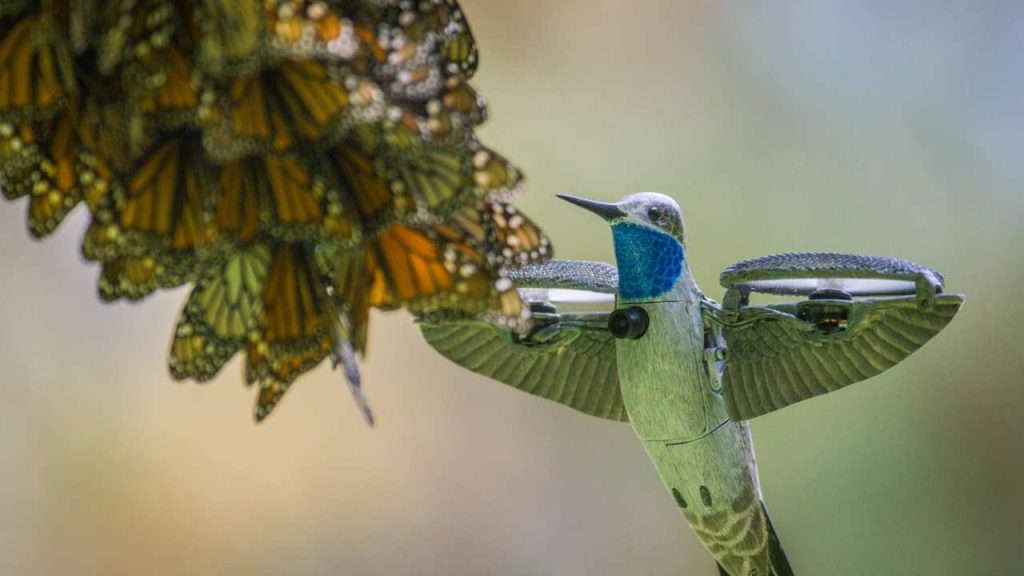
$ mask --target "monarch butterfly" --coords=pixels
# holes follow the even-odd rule
[[[338,190],[329,189],[325,179],[313,173],[313,168],[296,156],[250,156],[222,164],[217,186],[214,220],[217,231],[224,236],[235,236],[240,243],[248,243],[260,231],[280,239],[313,241],[327,237],[339,239],[352,232],[353,224],[341,202]],[[328,217],[338,220],[334,234],[329,234],[330,228],[324,224]]]
[[[372,126],[354,131],[354,137],[333,149],[326,160],[352,190],[365,225],[370,229],[380,229],[394,220],[410,222],[422,221],[425,213],[431,218],[450,216],[456,209],[483,196],[511,197],[521,189],[522,177],[518,170],[502,157],[473,140],[468,140],[456,146],[411,144],[412,137],[404,125]]]
[[[207,267],[199,277],[179,317],[171,348],[170,367],[172,373],[177,379],[192,378],[202,381],[212,378],[233,354],[244,347],[264,320],[263,290],[271,257],[270,247],[261,243],[257,243],[234,253],[220,265]]]
[[[446,63],[446,72],[452,74],[460,74],[470,78],[474,73],[478,64],[477,48],[472,33],[460,7],[454,0],[445,0],[431,3],[421,3],[418,7],[417,21],[410,25],[409,35],[415,38],[421,38],[428,33],[439,34],[442,44],[441,53]],[[412,19],[406,16],[407,21]]]
[[[6,196],[11,199],[29,195],[28,219],[29,229],[34,236],[43,237],[54,231],[68,213],[81,201],[83,181],[90,183],[94,181],[86,166],[81,165],[75,128],[79,107],[73,102],[54,118],[32,122],[24,122],[18,125],[0,124],[0,183]]]
[[[315,61],[304,60],[285,62],[276,67],[234,77],[222,104],[225,111],[215,128],[208,131],[213,153],[223,159],[244,155],[287,152],[301,143],[335,139],[352,123],[374,119],[373,106],[379,95],[371,88],[367,88],[357,81],[352,83],[353,95],[342,81],[332,76],[326,64]]]
[[[188,9],[188,3],[169,3],[158,0],[116,0],[105,5],[75,8],[75,15],[84,20],[97,19],[98,36],[94,41],[97,45],[95,64],[99,73],[109,75],[123,67],[128,73],[137,72],[133,67],[136,63],[152,59],[173,41],[180,43],[185,39],[174,37],[184,30],[182,24],[188,13],[181,12]]]
[[[364,18],[366,14],[378,14],[373,2],[358,2],[349,10],[341,3],[301,0],[280,0],[267,2],[222,0],[206,0],[195,3],[195,29],[198,36],[196,59],[200,67],[219,77],[227,77],[263,68],[278,60],[339,60],[351,63],[367,63],[366,46],[360,46],[358,38],[375,35],[366,26],[374,27],[380,17]],[[370,50],[383,58],[383,52],[372,45],[376,42],[366,42]],[[397,4],[389,0],[383,4]]]
[[[245,354],[245,379],[258,387],[255,418],[266,418],[298,377],[328,358],[341,365],[366,416],[354,354],[366,353],[370,310],[404,307],[419,315],[437,317],[481,316],[525,330],[529,317],[507,276],[506,268],[550,256],[550,246],[540,229],[507,202],[522,186],[522,175],[511,163],[479,142],[473,130],[487,117],[486,105],[468,82],[477,65],[476,45],[456,1],[355,0],[342,3],[299,0],[231,0],[76,2],[0,2],[0,185],[8,198],[28,197],[29,229],[37,237],[50,233],[76,205],[86,204],[92,218],[82,242],[83,255],[100,264],[99,293],[104,300],[140,299],[160,288],[193,284],[172,337],[169,365],[174,378],[209,381],[235,353]]]
[[[188,282],[205,253],[212,251],[215,245],[214,231],[207,216],[213,177],[204,160],[197,156],[198,148],[193,137],[179,135],[164,139],[144,154],[113,191],[97,209],[83,244],[83,252],[86,258],[106,263],[126,257],[138,258],[147,257],[151,260],[152,275],[144,285],[132,285],[124,278],[108,283],[101,293],[105,300],[122,297],[141,298],[157,287],[173,287]],[[115,266],[112,271],[104,275],[108,280],[123,267]],[[130,287],[123,292],[115,287]]]
[[[263,320],[251,342],[246,361],[247,378],[249,382],[258,381],[261,389],[255,412],[256,420],[262,420],[274,407],[297,376],[318,364],[331,353],[335,346],[332,331],[332,323],[341,321],[329,315],[331,308],[327,300],[326,289],[315,263],[306,248],[287,244],[278,246],[274,251],[262,293],[264,312]]]
[[[206,80],[201,73],[194,69],[177,46],[172,45],[143,62],[133,73],[136,77],[135,91],[130,97],[136,100],[132,107],[138,109],[139,113],[148,117],[148,121],[164,129],[172,129],[183,126],[198,125],[201,121],[201,115],[206,112],[205,106],[201,106],[200,99],[206,87]]]
[[[159,267],[155,259],[150,256],[122,256],[103,263],[98,281],[99,296],[105,301],[113,301],[121,299],[125,299],[133,301],[141,299],[161,287],[163,279],[169,275],[165,268]]]
[[[421,117],[426,117],[425,121],[419,120],[418,125],[421,132],[436,142],[456,142],[459,137],[465,134],[466,129],[475,127],[485,121],[488,112],[485,101],[464,78],[454,77],[448,81],[446,89],[437,97],[426,102]]]
[[[62,34],[61,26],[54,19],[52,15],[42,13],[25,17],[16,22],[0,21],[5,28],[3,38],[0,42],[0,118],[10,121],[32,120],[51,116],[66,105],[75,88],[71,51],[67,39]]]

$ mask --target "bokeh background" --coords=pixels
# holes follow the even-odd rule
[[[1017,2],[682,2],[671,0],[463,0],[483,54],[477,85],[490,101],[493,118],[483,131],[484,140],[518,163],[530,179],[521,207],[546,227],[561,257],[611,259],[611,243],[605,225],[552,197],[558,191],[611,200],[631,192],[654,189],[674,196],[686,211],[692,267],[708,294],[718,297],[717,272],[735,260],[786,250],[831,250],[898,256],[933,266],[946,275],[949,289],[968,293],[967,305],[950,327],[905,363],[870,381],[756,420],[752,423],[768,506],[798,574],[809,575],[987,575],[1024,573],[1024,354],[1021,349],[1024,236],[1024,4]],[[93,287],[97,271],[77,256],[85,215],[77,214],[49,242],[34,244],[24,230],[24,204],[0,207],[0,574],[714,575],[714,565],[679,517],[629,427],[588,418],[462,371],[429,350],[404,312],[375,317],[364,379],[380,422],[372,431],[363,424],[339,375],[324,366],[300,381],[272,418],[258,427],[251,422],[252,391],[243,389],[237,359],[209,386],[172,383],[163,362],[182,291],[161,294],[140,305],[100,305]]]

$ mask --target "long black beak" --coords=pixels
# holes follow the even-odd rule
[[[556,196],[566,201],[583,208],[598,215],[608,222],[626,216],[626,213],[621,210],[617,204],[601,202],[566,194],[556,194]]]

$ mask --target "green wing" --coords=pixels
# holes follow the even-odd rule
[[[922,306],[914,296],[849,301],[819,300],[768,306],[751,306],[733,310],[723,310],[708,303],[705,308],[721,327],[726,349],[722,386],[730,417],[737,420],[749,419],[874,376],[893,366],[911,354],[947,325],[962,305],[963,296],[955,294],[934,295],[934,306]]]
[[[545,299],[542,291],[548,289],[574,290],[613,293],[617,282],[614,268],[606,264],[574,261],[552,261],[510,271],[510,276],[518,287],[533,289],[522,292],[533,310],[533,328],[527,336],[521,337],[502,327],[480,320],[438,322],[422,319],[419,324],[426,341],[445,357],[466,368],[524,391],[565,405],[590,415],[620,421],[629,421],[620,393],[615,356],[615,340],[607,330],[607,312],[560,313]]]

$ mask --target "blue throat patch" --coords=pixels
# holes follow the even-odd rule
[[[629,300],[651,299],[662,295],[670,291],[681,274],[684,256],[683,245],[670,235],[644,226],[624,222],[615,224],[612,228],[617,265],[619,273],[619,294],[621,298]]]

